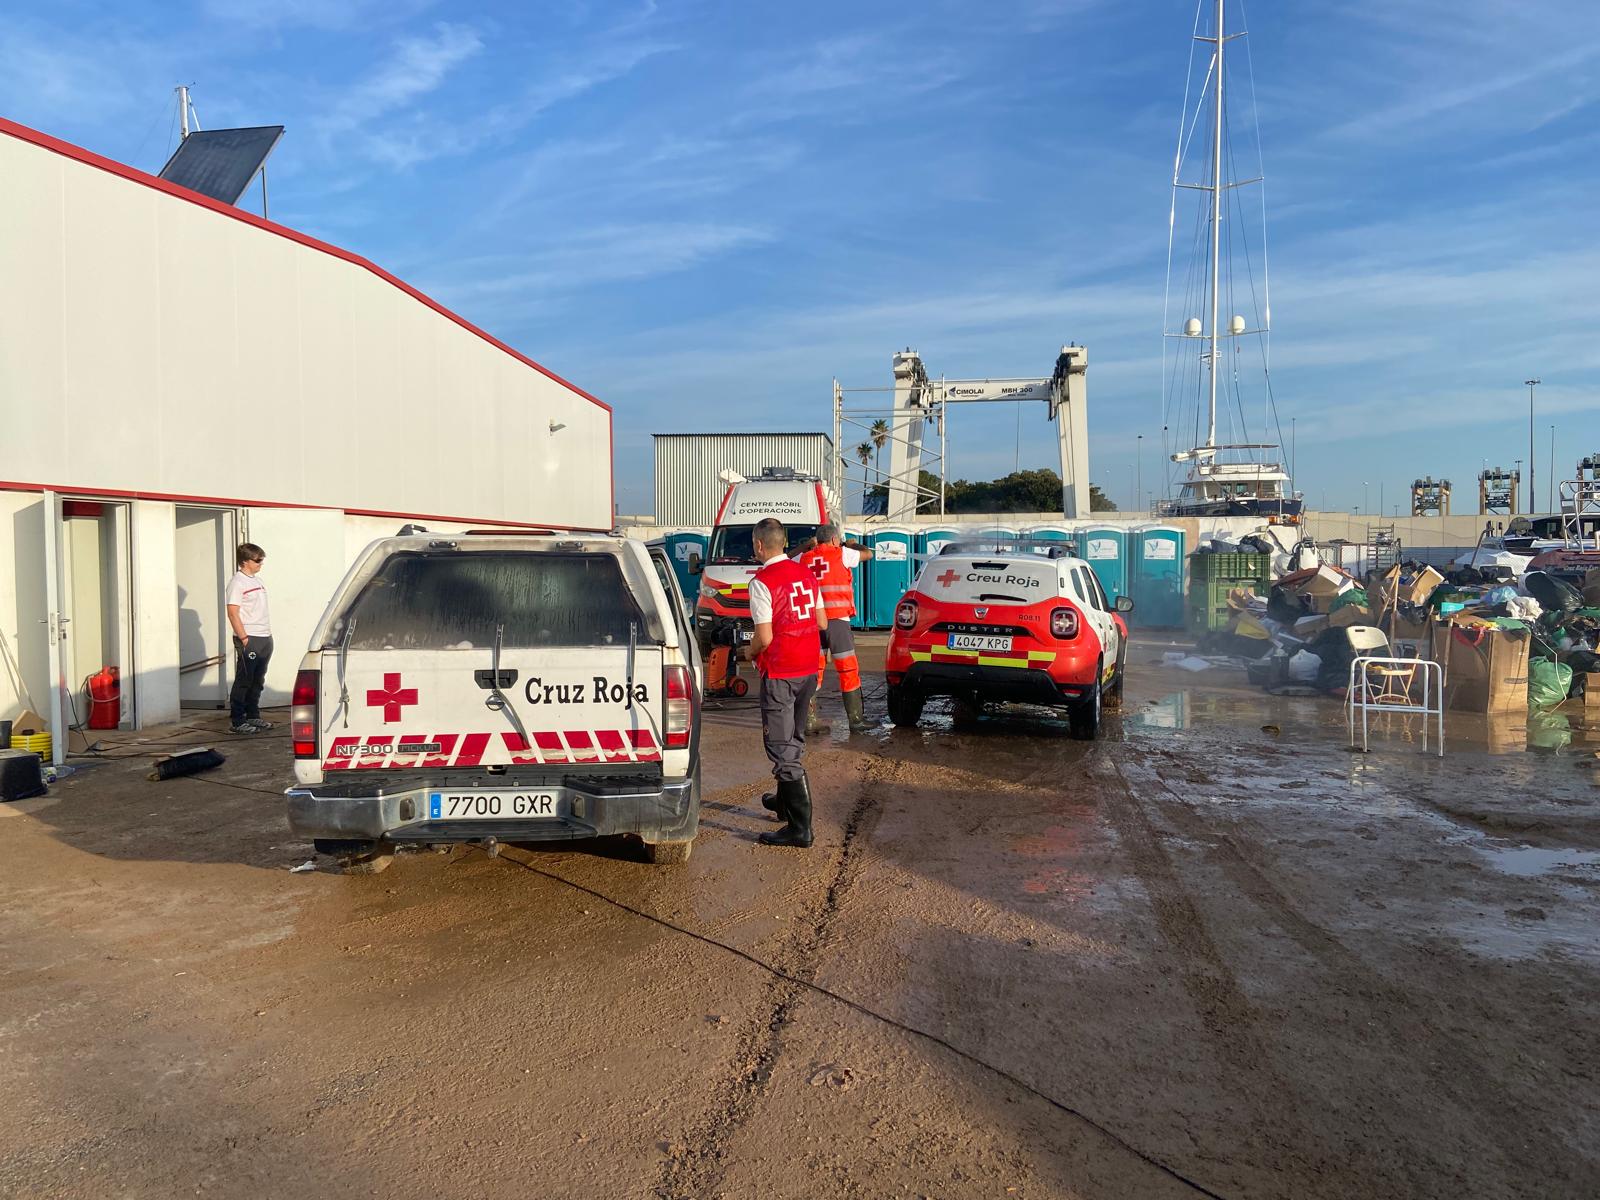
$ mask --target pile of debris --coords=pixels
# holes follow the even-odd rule
[[[1512,582],[1448,580],[1430,565],[1405,561],[1362,580],[1326,564],[1294,571],[1279,578],[1265,598],[1244,587],[1227,592],[1227,623],[1199,638],[1198,654],[1244,666],[1251,681],[1274,694],[1326,694],[1344,698],[1352,660],[1363,655],[1429,659],[1444,666],[1447,706],[1464,712],[1497,713],[1551,707],[1572,698],[1600,706],[1600,568],[1576,578],[1529,570]]]

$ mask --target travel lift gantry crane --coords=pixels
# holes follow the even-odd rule
[[[872,487],[887,487],[886,519],[898,521],[914,517],[924,502],[936,503],[939,515],[944,514],[947,431],[945,408],[949,405],[1044,402],[1048,419],[1056,423],[1064,519],[1090,515],[1086,388],[1087,353],[1081,345],[1062,346],[1050,377],[1037,378],[930,379],[918,353],[908,348],[893,355],[893,388],[845,388],[833,380],[834,490],[845,496],[846,450],[842,440],[849,431],[859,430],[870,441],[881,437],[889,449],[889,471],[879,471],[874,482],[863,479],[862,496]],[[846,408],[846,395],[892,391],[892,407]],[[939,481],[937,492],[921,483],[923,469],[937,464]],[[923,447],[924,429],[931,424],[938,438],[938,452],[932,455]],[[887,430],[873,431],[873,420],[885,420]]]

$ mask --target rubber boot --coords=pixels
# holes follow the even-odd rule
[[[760,834],[758,840],[764,845],[809,848],[813,842],[811,823],[812,807],[807,778],[803,775],[796,781],[780,781],[780,788],[787,793],[786,814],[786,824],[783,829]]]
[[[787,797],[787,791],[783,780],[779,779],[776,782],[776,790],[761,797],[762,804],[777,820],[786,821]]]
[[[818,712],[818,697],[813,696],[809,703],[806,723],[805,734],[809,737],[829,732],[832,724],[820,720]]]
[[[842,693],[843,708],[848,719],[850,732],[856,734],[869,732],[872,728],[865,719],[862,692],[858,689]]]

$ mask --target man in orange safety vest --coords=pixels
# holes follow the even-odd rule
[[[839,682],[844,709],[852,734],[870,730],[864,716],[859,668],[850,621],[855,615],[853,570],[874,555],[872,551],[854,542],[845,542],[837,524],[819,525],[814,546],[803,551],[795,557],[817,579],[828,621],[819,650],[818,693],[826,670],[827,656],[831,654]],[[818,720],[815,693],[808,712],[807,734],[824,732],[828,727]]]

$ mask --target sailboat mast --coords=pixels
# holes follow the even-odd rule
[[[1216,446],[1220,296],[1220,227],[1222,215],[1222,153],[1224,126],[1223,73],[1224,32],[1223,28],[1225,0],[1216,0],[1215,33],[1216,37],[1215,64],[1213,159],[1211,186],[1211,230],[1212,234],[1211,279],[1209,414],[1206,447],[1210,449]]]

